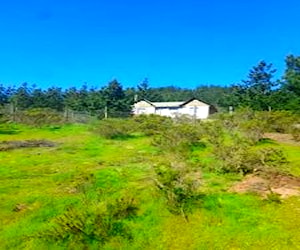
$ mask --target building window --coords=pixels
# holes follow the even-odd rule
[[[137,110],[137,114],[145,114],[146,113],[146,109],[144,108],[138,108]]]

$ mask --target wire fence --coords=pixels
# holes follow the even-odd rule
[[[43,119],[50,118],[54,119],[54,117],[68,123],[89,123],[93,121],[98,120],[112,118],[127,118],[132,116],[132,112],[127,112],[115,110],[110,110],[106,108],[100,110],[96,110],[92,112],[84,111],[77,111],[69,109],[65,109],[64,111],[54,111],[50,109],[37,109],[19,110],[15,108],[11,105],[0,106],[0,119],[8,121],[17,122],[21,122],[25,120],[36,118]]]

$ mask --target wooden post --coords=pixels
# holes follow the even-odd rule
[[[107,119],[108,117],[108,110],[107,106],[105,106],[104,111],[104,118]]]

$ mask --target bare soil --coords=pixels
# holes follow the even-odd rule
[[[22,148],[26,148],[43,147],[52,147],[56,146],[56,143],[46,140],[26,140],[22,141],[4,141],[0,142],[0,151],[5,151]]]
[[[240,182],[236,184],[229,189],[230,192],[245,193],[250,192],[258,194],[265,198],[271,193],[279,194],[281,198],[287,198],[291,196],[300,196],[300,178],[276,172],[261,172],[249,175],[248,175]],[[300,142],[295,141],[291,134],[273,133],[266,133],[263,137],[271,139],[278,142],[283,143],[295,145],[300,145]]]
[[[258,194],[265,198],[268,194],[273,193],[279,194],[281,198],[287,198],[291,196],[300,196],[300,178],[298,177],[290,176],[277,173],[270,173],[268,174],[266,173],[263,175],[252,174],[247,176],[240,182],[231,187],[228,191],[240,193],[245,193],[249,192]]]
[[[264,136],[266,138],[268,138],[275,141],[288,144],[299,145],[300,147],[300,142],[294,140],[292,135],[291,134],[277,133],[265,133]]]

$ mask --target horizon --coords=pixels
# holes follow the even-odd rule
[[[7,86],[19,86],[24,82],[44,89],[53,86],[64,88],[79,87],[86,83],[90,87],[101,88],[114,79],[118,80],[124,88],[135,87],[148,77],[150,88],[167,87],[171,86],[190,89],[207,85],[222,86],[229,86],[246,78],[250,69],[262,60],[272,64],[277,71],[275,78],[279,78],[283,75],[285,57],[290,54],[299,55],[300,35],[296,33],[300,23],[298,16],[299,2],[295,0],[264,2],[256,0],[246,3],[216,0],[206,3],[194,0],[178,1],[145,1],[129,0],[125,1],[117,0],[100,3],[96,0],[82,1],[78,0],[70,1],[31,0],[24,2],[20,0],[13,0],[1,4],[0,26],[2,31],[2,37],[0,44],[2,58],[0,68],[0,84]]]

